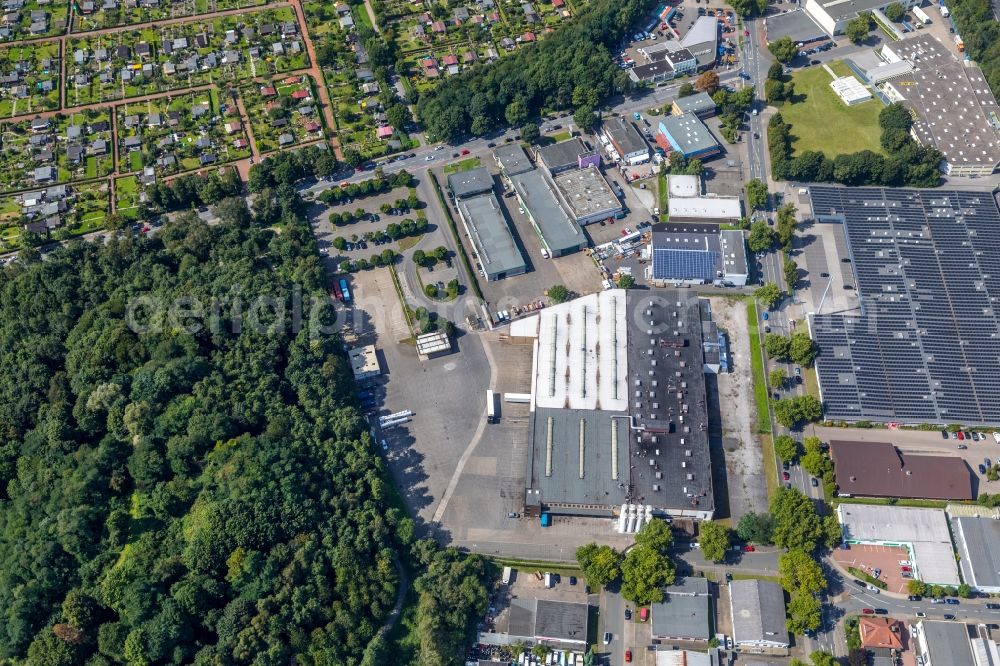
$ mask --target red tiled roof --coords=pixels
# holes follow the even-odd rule
[[[293,76],[286,77],[283,81],[283,83],[288,84],[292,84],[301,82],[302,77],[298,75],[291,75]]]
[[[535,35],[531,32],[527,32],[522,36],[522,40],[526,42],[531,42],[535,41]]]
[[[899,650],[905,649],[905,644],[902,623],[897,620],[879,617],[875,618],[861,617],[859,624],[859,630],[862,646],[870,649],[883,648]]]
[[[836,478],[840,494],[873,497],[891,497],[946,500],[974,500],[971,471],[962,458],[942,455],[916,455],[903,453],[887,442],[871,442],[830,440],[830,452],[835,466]]]
[[[298,89],[292,93],[291,97],[294,99],[304,99],[309,98],[310,95],[308,91],[304,89]]]
[[[449,54],[444,57],[442,62],[446,66],[455,65],[453,64],[458,64],[458,60],[457,56],[453,54]]]
[[[275,88],[271,86],[262,86],[260,89],[260,94],[265,97],[276,96],[277,92]]]

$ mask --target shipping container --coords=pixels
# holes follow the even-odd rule
[[[339,281],[339,286],[342,293],[342,298],[345,303],[351,303],[351,298],[347,282],[347,280],[342,277]]]

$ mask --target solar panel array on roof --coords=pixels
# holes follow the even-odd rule
[[[842,221],[845,225],[862,308],[861,316],[819,315],[813,319],[813,335],[822,352],[816,364],[828,419],[920,422],[1000,423],[1000,291],[1000,210],[989,192],[811,186],[810,193],[814,215],[820,221]]]

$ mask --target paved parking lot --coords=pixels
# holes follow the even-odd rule
[[[836,548],[833,552],[833,559],[844,567],[850,566],[864,571],[874,577],[875,568],[880,570],[879,580],[886,583],[888,591],[898,594],[907,594],[907,579],[903,578],[899,561],[909,561],[910,556],[907,548],[873,545],[852,545],[846,550]],[[848,581],[849,591],[858,593],[861,589],[852,582]]]

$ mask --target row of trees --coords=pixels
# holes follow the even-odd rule
[[[995,97],[1000,97],[1000,33],[1000,24],[995,19],[989,0],[952,0],[948,5],[958,31],[962,36],[966,52],[980,67]]]
[[[808,394],[776,400],[773,406],[777,422],[789,429],[795,430],[806,423],[819,421],[822,417],[822,404],[816,397]]]
[[[404,169],[386,176],[379,170],[373,178],[362,181],[350,183],[343,187],[332,187],[322,191],[317,197],[326,205],[334,205],[350,199],[358,199],[389,192],[396,188],[409,187],[415,183],[415,178]],[[399,200],[406,202],[409,207],[416,208],[420,201],[416,201],[410,207],[407,200]]]
[[[811,366],[818,353],[818,348],[807,332],[797,332],[788,337],[778,333],[768,333],[764,340],[764,348],[770,358],[782,361],[789,361],[807,367]]]
[[[400,256],[391,249],[387,248],[380,253],[373,254],[369,259],[361,258],[354,260],[345,260],[340,263],[338,268],[341,273],[353,273],[368,270],[385,266],[390,266],[394,264]]]
[[[415,220],[407,218],[398,223],[389,223],[384,231],[366,232],[360,236],[362,240],[369,241],[377,240],[382,241],[397,240],[404,237],[421,235],[427,231],[429,224],[425,218],[419,218]],[[339,236],[334,238],[331,244],[337,249],[342,251],[346,248],[348,240],[344,237]],[[358,235],[354,234],[351,241],[357,241]],[[333,213],[330,218],[331,224],[335,220]]]
[[[625,556],[610,546],[591,543],[578,548],[576,553],[578,564],[589,583],[605,586],[621,578],[621,593],[624,598],[640,605],[646,605],[663,600],[663,587],[673,584],[676,574],[675,566],[668,553],[673,541],[673,535],[669,523],[660,519],[654,519],[644,525],[636,535],[635,544]]]
[[[940,183],[939,166],[944,156],[935,148],[918,144],[908,133],[913,121],[908,111],[903,105],[896,103],[884,108],[880,113],[881,143],[885,155],[868,150],[838,155],[832,160],[819,151],[806,151],[797,156],[792,156],[791,128],[778,112],[769,120],[768,141],[773,174],[776,179],[810,182],[835,182],[852,186],[873,185],[919,187],[935,187]]]
[[[489,65],[474,67],[443,81],[431,91],[423,93],[417,102],[417,113],[429,135],[438,139],[452,141],[467,135],[487,135],[506,126],[521,127],[544,110],[582,109],[591,115],[601,102],[613,94],[630,88],[629,76],[614,64],[611,53],[630,33],[632,27],[655,6],[653,0],[599,0],[585,7],[576,18],[563,24],[543,41],[518,49],[511,55]]]

